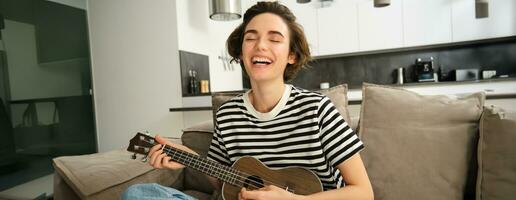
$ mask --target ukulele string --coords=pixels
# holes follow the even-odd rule
[[[232,176],[237,178],[234,179],[235,183],[235,184],[239,184],[243,186],[246,183],[255,188],[250,188],[253,189],[258,189],[264,187],[265,185],[258,181],[251,179],[245,177],[250,177],[251,175],[241,171],[239,172],[234,169],[231,168],[226,166],[223,166],[223,168],[218,167],[218,169],[224,170],[226,174],[234,175]],[[186,152],[179,151],[175,151],[179,153],[174,153],[173,156],[179,156],[178,160],[182,159],[185,162],[192,159],[188,156],[192,156],[194,155],[190,155]],[[273,185],[286,190],[293,193],[294,191],[287,188],[289,187],[285,186],[282,186],[271,181],[266,180],[262,180],[265,182],[263,183],[268,183],[268,185]],[[164,150],[167,154],[167,155],[171,155],[171,151],[173,151],[174,150],[169,147],[165,147]],[[221,165],[218,163],[205,163],[205,162],[201,160],[204,164]],[[210,162],[210,159],[205,161]],[[243,176],[239,174],[247,175]],[[244,181],[248,179],[248,182]]]
[[[228,173],[232,175],[237,178],[233,179],[243,186],[246,182],[243,180],[248,180],[249,182],[254,184],[249,184],[250,186],[254,186],[255,188],[253,189],[258,189],[263,187],[266,185],[259,182],[248,178],[246,177],[251,177],[251,175],[246,173],[246,172],[241,171],[239,172],[236,170],[226,166],[223,167],[226,167],[225,171],[230,172]],[[283,186],[268,180],[264,180],[263,179],[264,183],[268,183],[269,185],[273,185],[277,187],[281,188],[293,193],[294,191],[289,189],[288,186]],[[181,158],[186,157],[183,159],[188,159],[188,153],[178,149],[179,155]],[[170,145],[163,145],[166,146],[161,148],[165,150],[166,150],[167,155],[170,155],[171,152],[173,147],[167,147]],[[151,142],[144,139],[142,140],[149,144],[153,145],[155,144]],[[204,163],[202,164],[206,164],[208,163]],[[240,175],[243,174],[244,176]]]

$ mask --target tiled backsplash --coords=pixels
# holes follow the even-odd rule
[[[516,75],[516,37],[512,37],[501,41],[483,42],[458,45],[443,46],[419,50],[410,50],[386,53],[382,53],[321,59],[317,59],[310,63],[311,67],[301,71],[292,83],[295,85],[308,89],[314,89],[318,88],[321,82],[329,82],[331,86],[340,84],[347,83],[350,88],[360,88],[363,81],[366,82],[380,84],[395,84],[396,76],[395,70],[401,67],[405,68],[406,83],[417,82],[412,75],[416,58],[434,58],[434,67],[440,67],[442,74],[448,74],[456,69],[465,69],[496,70],[498,75],[506,74],[512,77]]]

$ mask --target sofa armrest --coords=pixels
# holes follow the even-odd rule
[[[121,150],[117,150],[108,152],[77,156],[68,156],[55,158],[53,162],[55,170],[54,187],[54,197],[56,200],[63,199],[119,199],[122,192],[131,185],[138,183],[157,183],[162,185],[174,187],[182,189],[184,175],[182,170],[154,169],[146,163],[144,163],[139,160],[134,160],[130,159],[131,153]]]

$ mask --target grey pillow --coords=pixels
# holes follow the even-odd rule
[[[440,95],[430,96],[423,96],[404,89],[368,84],[364,84],[360,123],[359,137],[364,143],[366,147],[361,153],[377,200],[420,199],[436,199],[457,200],[470,199],[464,194],[474,195],[474,184],[476,169],[475,160],[476,144],[478,137],[478,124],[483,108],[485,97],[484,93],[477,93],[461,98],[452,98]]]
[[[478,169],[476,197],[477,200],[505,200],[514,199],[514,195],[516,190],[516,146],[514,143],[516,140],[516,113],[507,113],[502,109],[494,107],[490,107],[484,109],[480,125],[480,136],[478,146]]]

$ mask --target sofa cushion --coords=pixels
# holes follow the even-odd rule
[[[335,106],[339,112],[344,118],[348,124],[352,124],[348,109],[348,100],[347,93],[348,91],[347,84],[342,84],[330,88],[316,91],[321,93],[327,96],[332,102]]]
[[[234,97],[238,95],[244,93],[242,92],[216,92],[212,93],[212,110],[213,120],[217,119],[216,118],[216,113],[222,104]]]
[[[361,111],[359,137],[364,143],[366,147],[361,153],[375,193],[375,199],[383,200],[400,199],[441,199],[454,200],[471,199],[474,195],[476,144],[478,137],[478,124],[483,108],[485,97],[484,93],[477,93],[464,97],[452,98],[440,95],[432,96],[423,96],[404,89],[368,84],[363,84],[363,97]]]
[[[188,147],[195,151],[203,157],[206,157],[208,151],[211,143],[214,128],[212,120],[209,120],[193,126],[183,130],[181,138],[183,145]],[[204,174],[201,173],[189,168],[185,168],[184,171],[185,171],[184,188],[187,190],[197,190],[206,193],[211,194],[215,190]]]
[[[182,170],[173,171],[164,169],[160,170],[154,169],[146,163],[140,161],[139,159],[135,160],[131,159],[132,154],[124,150],[117,150],[108,152],[77,156],[64,156],[53,159],[53,164],[56,172],[67,184],[81,199],[104,199],[101,197],[108,197],[112,198],[116,197],[129,186],[134,183],[151,182],[155,182],[160,184],[169,186],[179,179]],[[61,194],[66,195],[66,193],[58,192]]]
[[[480,135],[478,147],[478,162],[477,195],[477,200],[489,200],[494,199],[499,200],[510,199],[514,199],[514,194],[516,187],[516,146],[514,143],[516,140],[516,113],[507,113],[502,109],[494,107],[487,107],[483,113],[480,125]]]
[[[339,112],[350,125],[351,123],[351,119],[349,115],[348,108],[348,102],[347,93],[348,91],[347,84],[342,84],[330,88],[316,91],[325,95],[330,99],[335,106]],[[220,93],[212,93],[212,97],[213,119],[215,119],[215,115],[218,110],[223,103],[240,94],[243,92],[222,92]]]

